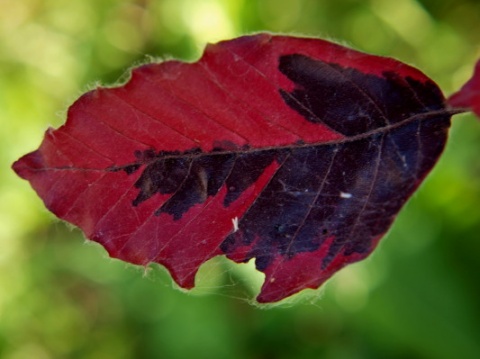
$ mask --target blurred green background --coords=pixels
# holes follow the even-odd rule
[[[96,244],[86,243],[80,232],[58,221],[44,207],[26,182],[17,178],[9,168],[13,160],[37,147],[48,125],[56,127],[63,122],[66,109],[81,93],[100,83],[113,84],[134,64],[149,61],[147,56],[195,60],[206,43],[261,30],[327,37],[371,53],[395,57],[418,67],[439,83],[447,95],[456,89],[470,76],[475,60],[480,57],[480,2],[473,0],[338,0],[334,1],[292,0],[159,0],[116,1],[110,0],[0,0],[0,359],[89,358],[259,358],[433,358],[480,358],[480,124],[470,115],[456,116],[446,153],[418,193],[414,195],[377,251],[367,260],[339,272],[321,291],[307,293],[277,306],[260,309],[251,303],[260,280],[249,265],[232,265],[217,259],[202,268],[198,288],[191,294],[174,289],[167,274],[161,268],[141,269],[108,258],[104,250]]]

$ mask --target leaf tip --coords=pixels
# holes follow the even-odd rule
[[[475,65],[474,73],[471,78],[464,84],[460,90],[453,94],[447,99],[447,103],[454,108],[463,108],[468,109],[472,111],[480,118],[480,58]]]
[[[23,156],[13,163],[11,167],[14,172],[20,177],[27,180],[30,178],[29,174],[33,171],[43,168],[43,157],[39,151],[34,151]]]

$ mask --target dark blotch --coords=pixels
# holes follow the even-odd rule
[[[236,248],[254,245],[244,259],[256,258],[256,268],[264,271],[278,255],[288,260],[298,253],[317,250],[328,237],[334,239],[320,265],[325,269],[337,256],[365,255],[372,250],[373,239],[386,232],[401,207],[435,163],[445,144],[450,116],[439,115],[434,118],[426,118],[382,131],[365,138],[333,145],[319,145],[283,150],[284,163],[239,222],[239,231],[228,236],[220,248],[226,253],[234,252]],[[310,122],[325,124],[334,130],[348,136],[360,135],[402,121],[419,114],[444,108],[443,96],[436,85],[428,81],[424,83],[389,72],[379,76],[363,73],[355,69],[311,59],[303,55],[294,54],[279,57],[279,70],[295,84],[295,89],[290,92],[280,89],[280,94],[287,105]]]
[[[227,207],[241,195],[243,191],[256,182],[267,166],[275,160],[281,160],[284,152],[275,150],[259,151],[251,151],[248,147],[234,150],[230,153],[223,148],[217,147],[209,153],[203,153],[198,149],[194,149],[183,152],[175,151],[161,151],[157,153],[150,149],[143,151],[136,151],[134,155],[138,162],[131,165],[109,169],[113,171],[123,170],[128,174],[132,174],[145,164],[144,170],[134,185],[140,190],[137,196],[133,201],[131,205],[136,206],[158,194],[173,194],[158,210],[155,214],[167,213],[173,216],[175,220],[180,219],[192,206],[205,202],[209,196],[215,196],[224,184],[228,191],[223,205]]]
[[[346,68],[334,63],[327,63],[298,54],[293,54],[280,57],[279,64],[279,70],[297,85],[291,93],[280,88],[280,93],[286,104],[311,122],[325,124],[334,130],[348,136],[360,134],[394,123],[404,120],[412,115],[430,110],[437,110],[443,108],[443,97],[437,86],[431,82],[421,83],[410,78],[405,79],[393,72],[384,72],[382,77],[364,73],[352,68]]]
[[[174,193],[188,176],[192,160],[189,156],[179,158],[163,158],[161,157],[153,161],[146,166],[142,174],[135,184],[136,188],[140,189],[140,191],[133,203],[135,207],[144,201],[150,198],[157,193],[164,194]]]
[[[213,154],[211,155],[205,155],[194,159],[184,181],[180,183],[177,191],[163,205],[156,213],[157,215],[161,213],[167,213],[173,215],[174,219],[177,220],[194,205],[202,203],[210,196],[215,196],[221,187],[225,182],[227,176],[230,172],[234,162],[235,154]]]

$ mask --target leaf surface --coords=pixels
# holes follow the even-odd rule
[[[434,82],[417,70],[395,60],[365,54],[323,40],[259,34],[209,45],[198,63],[174,61],[144,65],[133,70],[129,82],[117,88],[98,88],[83,95],[70,107],[66,124],[55,130],[48,130],[39,149],[23,157],[14,164],[14,170],[29,182],[55,216],[79,226],[88,238],[102,244],[111,256],[140,265],[156,262],[165,266],[180,287],[191,288],[200,265],[214,256],[223,255],[239,263],[255,258],[256,267],[265,274],[265,282],[257,299],[261,302],[275,302],[306,288],[317,288],[341,267],[367,257],[391,225],[399,210],[435,164],[444,147],[450,122],[443,95]]]

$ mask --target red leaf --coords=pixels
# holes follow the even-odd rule
[[[480,59],[475,66],[474,73],[472,77],[460,90],[449,97],[448,101],[449,105],[455,108],[463,108],[470,109],[480,118]]]
[[[14,171],[29,181],[50,210],[58,216],[80,227],[90,239],[101,243],[111,256],[140,265],[156,262],[166,266],[177,283],[184,288],[193,288],[195,274],[202,263],[214,256],[223,254],[239,263],[255,258],[257,268],[267,276],[258,299],[261,303],[277,301],[305,288],[316,288],[343,266],[366,257],[388,229],[399,210],[436,162],[445,144],[452,111],[445,109],[443,95],[435,84],[418,70],[392,59],[368,55],[322,40],[260,34],[209,45],[200,61],[191,64],[175,61],[144,65],[134,70],[128,83],[118,88],[99,88],[84,95],[70,107],[66,124],[55,131],[49,128],[39,149],[23,157],[14,164]]]

